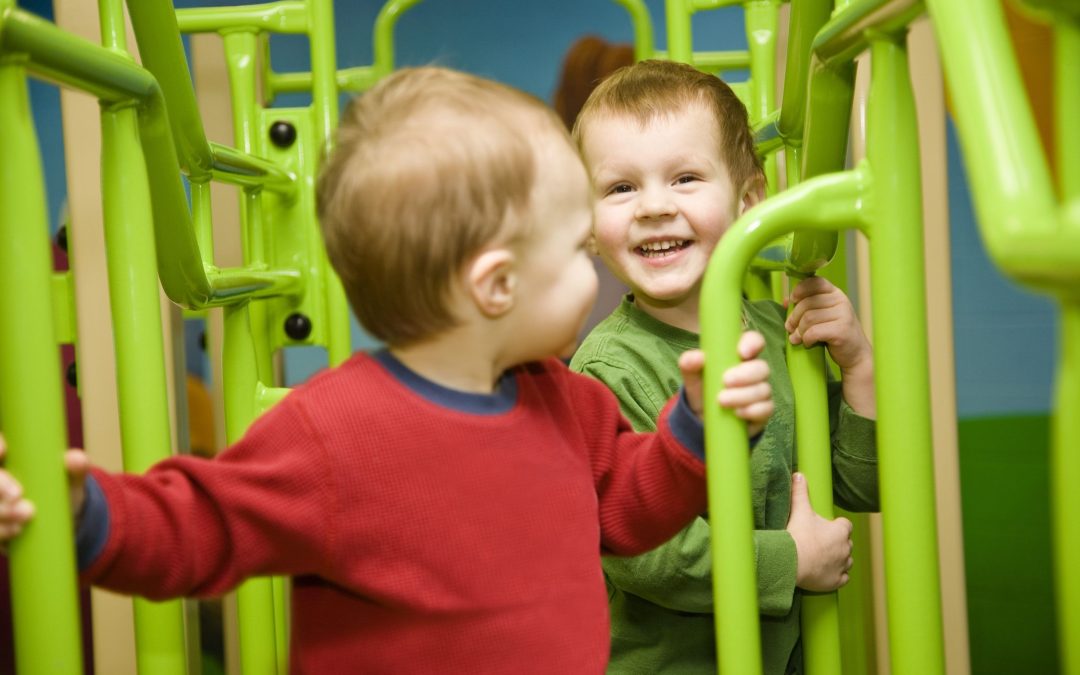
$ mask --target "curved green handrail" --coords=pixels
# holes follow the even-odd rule
[[[869,204],[869,173],[865,167],[855,171],[821,176],[797,185],[753,207],[732,225],[715,250],[704,279],[701,300],[702,308],[701,345],[709,356],[704,376],[705,396],[709,401],[721,390],[721,374],[739,361],[735,348],[743,326],[736,320],[741,308],[742,275],[758,251],[777,238],[798,229],[831,230],[841,227],[862,227]],[[733,412],[709,405],[705,409],[706,448],[710,513],[725,515],[712,521],[713,584],[718,662],[721,673],[749,674],[762,672],[752,533],[749,456],[745,425]]]
[[[653,23],[648,7],[643,0],[613,0],[624,7],[630,15],[633,28],[635,61],[639,61],[656,58]]]
[[[20,10],[12,10],[5,14],[0,30],[0,44],[5,52],[26,54],[28,70],[44,78],[85,91],[99,98],[104,106],[119,108],[135,105],[152,197],[153,222],[161,283],[171,300],[185,307],[194,309],[221,305],[236,301],[238,288],[243,288],[253,297],[265,297],[298,291],[300,275],[294,270],[232,269],[219,270],[205,262],[194,233],[186,195],[177,168],[180,164],[177,147],[193,147],[191,143],[174,144],[163,92],[152,75],[126,57],[60,30],[52,24]],[[229,161],[214,160],[214,145],[206,144],[207,155],[193,154],[191,164],[202,166],[206,180],[227,173],[240,185],[262,174],[268,185],[292,179],[282,177],[278,167],[250,156],[243,175],[233,173],[245,155],[237,152],[223,153]]]

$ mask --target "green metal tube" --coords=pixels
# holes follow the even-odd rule
[[[926,4],[932,18],[952,99],[967,104],[955,107],[954,115],[969,174],[980,231],[990,257],[1009,275],[1022,282],[1054,293],[1064,289],[1080,287],[1080,219],[1059,217],[1049,172],[1007,33],[1001,4],[976,0],[927,0]],[[1074,90],[1074,81],[1070,81],[1065,91]]]
[[[832,17],[820,30],[813,43],[813,55],[831,66],[849,63],[869,47],[870,41],[874,35],[882,33],[894,33],[905,30],[910,23],[924,13],[923,3],[919,0],[856,0],[841,7],[840,2]]]
[[[744,4],[745,23],[750,57],[750,104],[749,108],[751,124],[755,126],[777,113],[776,94],[776,37],[779,18],[779,0],[752,0]],[[764,156],[763,168],[765,172],[767,188],[772,194],[778,187],[777,159],[774,153],[769,153]]]
[[[625,8],[630,15],[633,27],[635,60],[640,61],[655,58],[654,34],[651,16],[647,6],[643,0],[614,0]]]
[[[312,67],[312,109],[316,134],[321,141],[324,155],[328,154],[332,147],[334,130],[338,119],[338,93],[336,79],[336,65],[333,0],[307,0],[311,30],[309,42]]]
[[[207,7],[176,10],[177,25],[181,33],[223,32],[237,29],[262,31],[286,34],[298,34],[307,32],[309,28],[306,3],[299,0],[280,0],[276,2],[254,5],[222,7]]]
[[[376,84],[376,75],[372,66],[360,66],[337,70],[336,76],[338,90],[358,93],[366,91]],[[270,81],[272,85],[270,103],[278,93],[310,92],[312,87],[312,77],[310,72],[302,73],[270,73],[264,73],[264,81]]]
[[[338,117],[338,92],[335,79],[336,67],[334,41],[333,0],[309,0],[312,16],[311,56],[313,81],[312,100],[312,111],[315,121],[314,127],[324,155],[331,151]],[[348,305],[341,284],[326,259],[324,247],[319,246],[320,268],[325,284],[328,359],[331,366],[344,362],[351,353],[351,330]],[[376,62],[372,72],[379,73],[384,66],[380,65],[379,57],[389,58],[388,66],[392,69],[393,57],[393,29],[400,14],[415,5],[420,0],[396,3],[399,8],[392,18],[386,18],[391,3],[383,7],[377,18],[374,38]],[[389,47],[384,43],[389,38]]]
[[[313,68],[319,63],[329,65],[331,74],[324,84],[328,92],[332,81],[339,90],[358,92],[365,91],[395,68],[395,27],[402,14],[423,0],[389,0],[381,9],[376,19],[373,30],[373,65],[356,67],[335,71],[333,64],[333,49],[322,39],[312,40],[313,54],[312,58]],[[265,64],[264,79],[268,104],[278,93],[311,91],[314,87],[315,77],[312,73],[274,73],[269,68],[268,48],[263,50]],[[318,9],[312,5],[309,11],[314,12],[309,20],[312,35],[332,34],[332,11],[326,8]],[[317,118],[323,122],[321,126],[324,133],[332,130],[337,118],[336,108],[330,116],[319,110],[315,111]],[[321,104],[327,106],[336,106],[336,91],[332,103]],[[319,50],[321,54],[317,58],[313,50]],[[635,4],[641,0],[624,0]]]
[[[1077,675],[1080,671],[1080,580],[1075,572],[1080,568],[1080,492],[1075,488],[1080,476],[1080,428],[1075,413],[1080,409],[1080,302],[1073,301],[1062,304],[1060,357],[1056,379],[1055,412],[1053,418],[1050,472],[1058,630],[1063,675]]]
[[[255,417],[255,406],[259,376],[259,364],[252,346],[255,338],[250,321],[250,302],[224,308],[223,378],[226,436],[230,444],[241,438]],[[255,578],[244,582],[237,590],[237,598],[243,614],[238,624],[238,638],[242,672],[263,675],[275,675],[278,671],[275,626],[275,611],[271,578]]]
[[[391,72],[395,66],[395,54],[394,29],[402,14],[418,4],[421,0],[389,0],[381,9],[376,18],[373,33],[374,69],[378,80]]]
[[[834,517],[831,445],[824,346],[809,348],[787,343],[787,360],[797,404],[795,408],[795,423],[799,470],[806,478],[812,504],[815,511],[823,517],[830,519]],[[804,593],[801,619],[805,672],[809,675],[838,675],[841,671],[840,635],[837,594],[833,592],[817,594]],[[798,278],[791,278],[791,284],[797,283]]]
[[[834,59],[831,55],[843,51],[837,43],[846,44],[852,41],[850,33],[862,34],[848,28],[849,24],[862,26],[865,20],[863,13],[871,14],[869,2],[838,15],[821,28],[812,45],[801,142],[803,146],[801,176],[807,178],[842,169],[846,161],[851,108],[854,91],[854,64],[849,60]],[[835,232],[819,233],[796,233],[792,238],[789,265],[799,274],[810,274],[828,263],[835,254],[839,242]]]
[[[107,254],[107,269],[113,330],[123,463],[125,471],[140,473],[172,454],[163,333],[161,324],[152,228],[145,227],[145,214],[150,212],[149,191],[139,140],[136,111],[130,107],[101,111],[103,223]],[[133,600],[137,668],[142,673],[184,675],[188,672],[184,603],[179,599],[156,603],[138,597]],[[122,1],[101,0],[99,10],[103,47],[120,53],[127,54]]]
[[[930,422],[928,347],[918,131],[905,44],[906,34],[877,36],[871,46],[872,75],[868,106],[867,155],[875,170],[875,218],[870,236],[872,296],[874,308],[873,325],[877,353],[888,357],[875,359],[879,464],[891,664],[894,673],[944,674],[944,657],[932,442]]]
[[[171,455],[170,426],[163,340],[152,229],[146,227],[145,218],[150,209],[147,179],[140,154],[135,110],[130,108],[102,113],[102,188],[110,299],[117,367],[117,387],[124,469],[138,474]],[[187,674],[183,603],[180,599],[160,603],[134,599],[137,662],[141,673]]]
[[[693,59],[692,42],[692,23],[691,19],[693,11],[689,0],[665,0],[665,7],[667,38],[667,44],[666,55],[668,59],[679,62],[692,63]]]
[[[1080,567],[1080,492],[1075,488],[1080,479],[1080,418],[1074,412],[1080,410],[1080,284],[1061,289],[1066,293],[1061,302],[1061,352],[1056,379],[1051,453],[1052,517],[1054,536],[1055,581],[1057,592],[1056,609],[1062,668],[1065,675],[1080,675],[1080,580],[1075,573]],[[1075,122],[1080,106],[1080,90],[1075,81],[1075,66],[1080,58],[1080,15],[1055,23],[1055,94],[1058,161],[1062,198],[1075,205],[1080,198],[1080,130]],[[1072,227],[1080,227],[1080,218],[1072,221]]]
[[[179,162],[171,135],[163,97],[153,77],[126,57],[60,30],[51,24],[19,10],[7,10],[0,25],[0,44],[5,49],[30,55],[29,69],[36,74],[95,95],[106,104],[126,105],[133,100],[139,102],[140,133],[151,190],[156,249],[161,283],[171,300],[184,307],[197,308],[222,305],[235,300],[235,283],[222,294],[208,278],[190,220],[186,195],[177,169]],[[251,281],[261,297],[287,292],[294,282],[290,275],[268,275],[255,272]],[[246,277],[246,270],[239,270],[234,274],[218,278]],[[213,177],[207,172],[204,179]]]
[[[751,67],[752,61],[749,51],[696,51],[691,54],[691,63],[696,67],[702,70],[712,72],[743,69]]]
[[[36,517],[10,545],[9,555],[16,669],[23,675],[54,673],[82,674],[82,654],[72,517],[62,456],[67,446],[63,398],[50,295],[51,257],[47,236],[48,222],[42,167],[28,99],[25,71],[18,57],[5,53],[0,54],[0,147],[5,155],[0,163],[0,263],[0,418],[8,447],[6,467],[19,481],[36,507]],[[14,11],[9,0],[0,0],[0,21],[5,25]]]
[[[168,119],[180,166],[192,179],[198,180],[208,176],[213,166],[212,160],[194,93],[175,13],[171,3],[143,0],[126,2],[143,65],[156,79],[167,103]]]
[[[817,229],[863,226],[863,210],[868,206],[868,174],[865,166],[853,171],[816,177],[755,206],[736,221],[718,244],[705,275],[702,291],[701,343],[708,357],[704,375],[704,400],[714,400],[720,390],[722,373],[739,361],[735,348],[740,334],[741,288],[744,272],[756,253],[776,238],[798,228]],[[712,519],[713,586],[719,671],[726,675],[751,675],[762,672],[753,549],[748,447],[745,426],[732,412],[706,405],[704,417],[706,434],[706,464],[708,469],[709,509]]]
[[[801,144],[806,105],[806,83],[809,76],[811,47],[815,37],[822,26],[828,21],[832,7],[831,0],[805,0],[791,5],[790,10],[784,84],[781,113],[778,123],[780,134],[791,144]]]
[[[7,54],[25,54],[30,58],[26,65],[30,72],[45,79],[89,93],[105,103],[121,103],[134,99],[139,100],[151,96],[156,85],[147,72],[132,62],[129,57],[104,48],[99,45],[61,30],[51,23],[18,9],[5,10],[0,28],[0,48]]]

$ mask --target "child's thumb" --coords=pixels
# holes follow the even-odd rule
[[[809,495],[807,482],[803,474],[797,472],[792,475],[791,500],[791,517],[803,514],[813,514],[814,512]]]

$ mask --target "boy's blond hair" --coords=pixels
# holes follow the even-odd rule
[[[538,144],[560,139],[570,145],[570,140],[558,117],[540,101],[513,88],[464,73],[435,67],[398,70],[370,91],[353,100],[343,114],[334,147],[321,170],[317,186],[317,208],[330,260],[341,278],[349,301],[366,331],[389,345],[399,346],[423,340],[457,325],[447,302],[455,276],[470,258],[492,243],[510,244],[525,236],[531,224],[531,198],[537,173]]]
[[[746,108],[729,86],[717,77],[700,71],[686,64],[659,60],[649,60],[619,69],[597,86],[584,105],[573,128],[572,137],[580,150],[587,125],[602,116],[630,116],[644,125],[651,121],[682,110],[692,105],[702,105],[713,114],[717,124],[718,151],[725,161],[733,183],[738,188],[750,186],[756,181],[764,181],[762,165],[754,149],[754,142]]]

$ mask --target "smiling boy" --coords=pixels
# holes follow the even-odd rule
[[[571,362],[572,369],[600,378],[619,398],[622,410],[637,430],[654,430],[664,402],[679,386],[678,356],[698,347],[700,289],[705,270],[717,242],[740,215],[762,199],[765,185],[744,106],[724,82],[684,64],[648,60],[616,72],[597,87],[583,108],[573,132],[593,184],[594,246],[606,266],[631,289],[620,305],[588,335]],[[802,672],[799,615],[801,591],[832,591],[847,582],[851,559],[850,522],[842,517],[830,522],[812,512],[804,480],[796,472],[792,389],[785,362],[784,343],[825,343],[841,370],[842,382],[829,385],[835,501],[848,510],[877,510],[877,492],[872,351],[847,298],[824,279],[811,276],[791,293],[792,312],[785,321],[783,309],[773,302],[743,302],[743,325],[766,335],[763,357],[770,365],[775,411],[751,457],[755,549],[764,665],[767,675]],[[612,611],[611,673],[701,673],[715,670],[709,521],[700,516],[670,541],[652,552],[632,558],[603,558]]]

